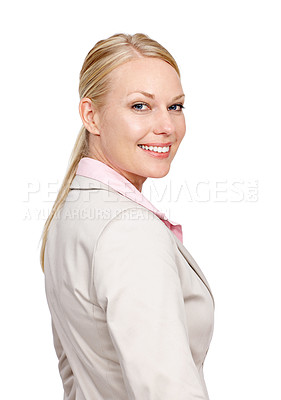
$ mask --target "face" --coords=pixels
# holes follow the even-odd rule
[[[141,191],[143,182],[149,177],[158,178],[164,177],[169,171],[171,163],[185,134],[185,118],[182,110],[184,99],[183,91],[179,77],[174,68],[164,61],[156,58],[140,58],[128,62],[118,67],[110,73],[110,89],[105,98],[104,106],[94,113],[95,127],[90,142],[90,155],[94,158],[104,162],[125,177]]]

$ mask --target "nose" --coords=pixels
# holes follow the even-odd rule
[[[163,109],[165,110],[158,110],[155,115],[153,132],[156,134],[167,134],[171,135],[171,134],[175,133],[175,125],[171,115],[167,109]]]

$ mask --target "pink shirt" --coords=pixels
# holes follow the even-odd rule
[[[83,157],[79,162],[76,174],[97,180],[109,186],[121,194],[148,209],[158,216],[175,235],[183,243],[182,225],[170,220],[161,212],[151,204],[139,190],[128,180],[126,178],[110,167],[102,162],[88,157]]]

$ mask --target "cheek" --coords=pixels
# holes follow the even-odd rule
[[[133,115],[125,116],[120,116],[118,120],[118,125],[116,125],[116,129],[119,140],[127,143],[128,145],[130,142],[135,145],[135,142],[139,142],[140,139],[146,135],[149,130],[149,122],[145,118],[137,117]]]
[[[178,140],[181,141],[185,135],[186,129],[186,125],[184,115],[183,118],[178,121],[176,129]]]
[[[139,143],[142,138],[147,135],[150,125],[146,118],[142,118],[138,116],[128,114],[118,110],[114,113],[107,114],[103,120],[101,132],[101,142],[105,152],[110,152],[116,154],[127,154],[128,149],[134,146]]]

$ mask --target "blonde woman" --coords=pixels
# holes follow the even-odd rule
[[[185,134],[185,120],[183,112],[184,95],[178,67],[170,53],[157,42],[142,34],[129,35],[117,34],[97,43],[86,57],[80,75],[80,99],[79,110],[83,125],[75,144],[67,173],[43,232],[41,255],[41,264],[45,274],[46,295],[51,315],[54,343],[66,400],[208,400],[208,394],[203,375],[203,365],[213,333],[214,311],[214,300],[207,281],[197,264],[182,243],[182,228],[154,207],[141,193],[143,184],[148,177],[160,178],[168,174],[173,159]]]

